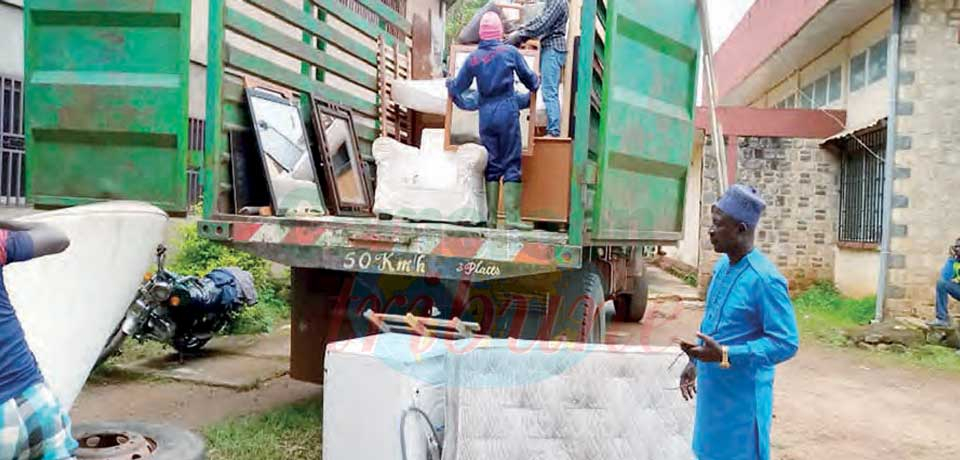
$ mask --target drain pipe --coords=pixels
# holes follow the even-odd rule
[[[887,123],[887,133],[883,172],[884,176],[883,188],[881,250],[874,323],[883,321],[887,294],[887,285],[889,276],[889,261],[891,254],[892,213],[894,186],[894,163],[897,146],[897,116],[899,81],[900,49],[900,41],[904,0],[893,0],[893,16],[889,41],[887,74],[889,85],[889,111]]]

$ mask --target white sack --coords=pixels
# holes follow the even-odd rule
[[[422,136],[422,148],[411,147],[389,138],[378,138],[373,145],[373,154],[377,164],[378,177],[374,208],[375,213],[414,220],[477,224],[485,221],[487,212],[483,172],[486,166],[487,152],[483,147],[475,144],[462,145],[456,152],[448,152],[443,149],[444,130],[424,130]]]
[[[447,106],[448,92],[444,79],[434,79],[430,80],[393,80],[393,98],[396,103],[415,111],[437,115],[445,115]]]

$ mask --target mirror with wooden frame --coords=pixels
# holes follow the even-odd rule
[[[372,216],[372,198],[373,194],[361,157],[352,115],[349,110],[315,98],[313,102],[313,125],[320,147],[319,151],[322,167],[325,173],[326,194],[330,201],[332,207],[338,215]]]
[[[270,190],[275,216],[327,215],[322,194],[317,179],[317,174],[307,139],[307,134],[298,105],[287,98],[280,92],[260,87],[248,87],[246,91],[250,112]]]
[[[455,106],[448,98],[445,120],[445,149],[449,151],[461,145],[468,143],[482,144],[479,137],[479,111],[465,111]],[[522,145],[522,151],[524,155],[531,155],[536,129],[536,118],[530,114],[536,114],[536,106],[537,96],[536,92],[530,92],[531,98],[529,108],[520,111],[520,121]],[[452,45],[450,55],[450,75],[455,76],[465,63],[470,53],[478,48],[474,45]],[[539,50],[520,49],[520,52],[533,72],[539,75]],[[528,93],[527,89],[515,75],[515,87],[518,94]],[[476,90],[476,80],[470,88]]]

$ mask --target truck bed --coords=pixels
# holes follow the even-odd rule
[[[222,215],[198,224],[201,235],[216,240],[223,241],[273,261],[291,266],[399,275],[435,277],[445,279],[469,279],[475,281],[507,278],[581,267],[581,247],[567,245],[567,234],[542,231],[515,231],[437,223],[420,223],[392,220],[335,216],[291,218],[234,216]]]

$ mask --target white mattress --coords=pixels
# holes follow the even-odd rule
[[[164,212],[150,205],[130,202],[111,202],[31,215],[21,220],[45,222],[64,231],[71,240],[70,247],[63,253],[9,265],[3,269],[5,283],[30,347],[48,384],[64,406],[69,408],[81,390],[102,348],[122,318],[152,262],[156,246],[163,241],[168,218]]]
[[[692,460],[691,442],[694,414],[694,405],[683,401],[676,387],[683,364],[667,370],[679,350],[633,347],[617,350],[602,345],[587,352],[565,352],[550,354],[539,352],[519,353],[510,349],[506,341],[497,341],[467,354],[449,355],[447,359],[448,389],[444,460],[529,460],[533,459],[568,460]]]
[[[566,460],[692,460],[691,442],[694,414],[694,404],[683,401],[676,387],[684,360],[669,368],[679,352],[677,348],[625,347],[577,344],[578,349],[570,349],[571,344],[487,339],[481,343],[464,340],[454,342],[437,340],[426,346],[410,336],[388,334],[332,344],[328,347],[324,396],[324,460],[399,459],[399,420],[404,409],[412,406],[425,408],[434,426],[442,430],[444,460],[524,460],[535,459]],[[412,417],[408,421],[408,458],[425,459],[425,427]]]

